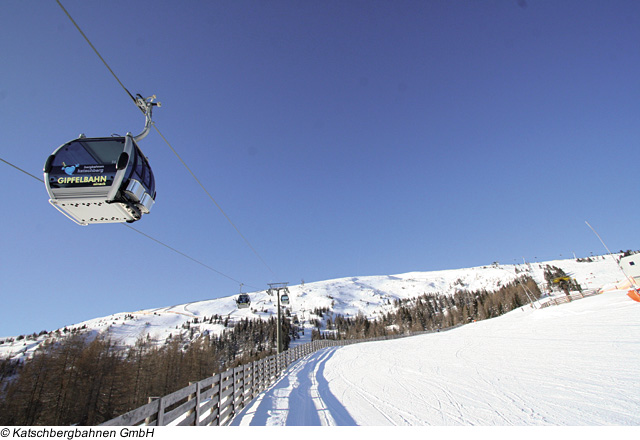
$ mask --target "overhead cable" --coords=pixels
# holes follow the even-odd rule
[[[125,223],[122,224],[132,230],[145,237],[150,239],[163,246],[189,259],[218,274],[235,282],[239,284],[244,284],[239,281],[213,268],[190,256],[162,242],[154,238],[147,234],[140,231]],[[254,288],[258,290],[259,289],[251,285],[250,287]]]
[[[41,179],[34,175],[24,170],[1,158],[0,157],[0,161],[1,161],[16,169],[29,176],[41,182],[43,182],[42,179]]]
[[[136,104],[136,99],[129,91],[120,80],[92,43],[86,35],[75,21],[64,7],[59,0],[56,0],[57,3],[86,41],[103,63],[116,80],[133,101]]]
[[[201,182],[186,163],[159,130],[153,121],[151,122],[158,133],[198,184],[240,236],[252,251],[271,273],[275,276],[274,272],[253,246],[234,223]],[[57,3],[84,38],[110,72],[130,98],[131,98],[136,106],[142,110],[138,104],[136,99],[123,84],[86,35],[64,7],[59,0],[56,0]]]
[[[243,284],[239,281],[227,275],[188,255],[149,235],[140,231],[125,223],[123,225],[134,231],[155,242],[192,261],[218,274],[239,284]],[[10,166],[26,175],[31,177],[43,184],[43,180],[19,167],[1,158],[0,160]],[[259,290],[257,287],[246,284],[246,285],[255,289]]]
[[[172,151],[210,199],[220,211],[223,215],[249,247],[273,275],[276,275],[273,271],[248,240],[241,232],[239,229],[216,201],[206,188],[186,163],[172,146],[152,121],[153,126]]]

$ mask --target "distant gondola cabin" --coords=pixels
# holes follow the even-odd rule
[[[247,308],[249,307],[251,303],[250,298],[248,294],[240,294],[236,300],[238,308]]]

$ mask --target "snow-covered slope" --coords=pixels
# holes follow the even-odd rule
[[[544,265],[552,265],[561,268],[572,275],[585,289],[613,288],[616,283],[623,281],[624,277],[612,257],[594,257],[594,262],[578,262],[574,260],[560,260],[541,263],[514,265],[493,265],[463,269],[423,272],[413,272],[390,276],[368,276],[344,278],[298,285],[289,287],[290,304],[287,309],[308,325],[315,309],[328,307],[333,313],[348,316],[354,316],[360,313],[373,318],[394,309],[394,300],[416,297],[425,293],[452,294],[461,289],[472,290],[494,290],[514,280],[517,275],[530,274],[542,288],[544,284]],[[203,321],[216,315],[227,319],[231,324],[245,318],[253,319],[258,318],[268,319],[276,314],[276,300],[265,291],[250,293],[252,303],[249,309],[237,309],[235,301],[236,295],[221,298],[147,310],[120,313],[90,320],[66,327],[67,332],[77,329],[95,334],[108,334],[111,339],[124,346],[134,344],[138,338],[149,338],[161,344],[170,336],[184,335],[189,338],[194,338],[206,332],[218,333],[224,330],[224,324]],[[35,337],[0,338],[0,357],[14,357],[28,356],[43,341],[65,335],[65,328]]]
[[[363,343],[321,350],[294,364],[286,375],[236,416],[234,425],[357,425],[376,426],[399,425],[421,426],[428,425],[544,425],[565,426],[588,425],[640,425],[640,382],[637,368],[640,363],[640,304],[629,299],[623,290],[608,292],[569,303],[543,309],[520,308],[500,317],[474,323],[453,330],[395,340]]]

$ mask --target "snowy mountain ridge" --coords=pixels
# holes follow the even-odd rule
[[[472,268],[423,272],[411,272],[397,275],[349,277],[290,286],[288,312],[308,328],[314,327],[309,321],[318,317],[314,311],[327,308],[335,315],[351,317],[361,314],[372,319],[396,309],[395,301],[412,298],[429,293],[451,295],[460,290],[475,291],[481,290],[494,291],[524,275],[530,275],[540,287],[541,291],[545,291],[544,267],[549,266],[559,267],[576,279],[584,290],[612,290],[617,288],[616,283],[624,283],[625,278],[613,257],[609,256],[590,257],[591,261],[561,260],[513,265],[500,265],[496,263]],[[161,345],[168,338],[181,334],[188,339],[194,339],[205,334],[218,334],[242,319],[268,319],[275,316],[277,300],[264,290],[250,293],[251,307],[244,309],[238,309],[235,301],[238,295],[132,312],[123,312],[89,320],[54,331],[37,335],[0,338],[0,358],[19,358],[31,355],[40,344],[75,331],[83,331],[95,335],[107,335],[121,346],[132,346],[139,338],[147,338]],[[204,322],[213,316],[221,317],[227,324]]]

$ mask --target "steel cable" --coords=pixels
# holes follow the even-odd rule
[[[162,134],[153,121],[151,122],[158,133],[183,165],[210,199],[249,247],[252,251],[271,273],[271,274],[275,276],[274,272],[266,262],[260,255],[255,248],[241,232],[201,182],[194,173],[169,142]],[[59,0],[56,1],[65,14],[73,24],[103,63],[119,84],[136,105],[140,109],[135,98],[123,84],[86,35],[64,7]]]
[[[235,279],[188,255],[145,233],[123,222],[124,226],[159,244],[184,257],[222,276],[239,284],[244,284],[259,291],[259,288],[247,284]],[[26,175],[31,177],[41,183],[45,183],[43,180],[19,167],[0,157],[0,161],[1,161]]]

